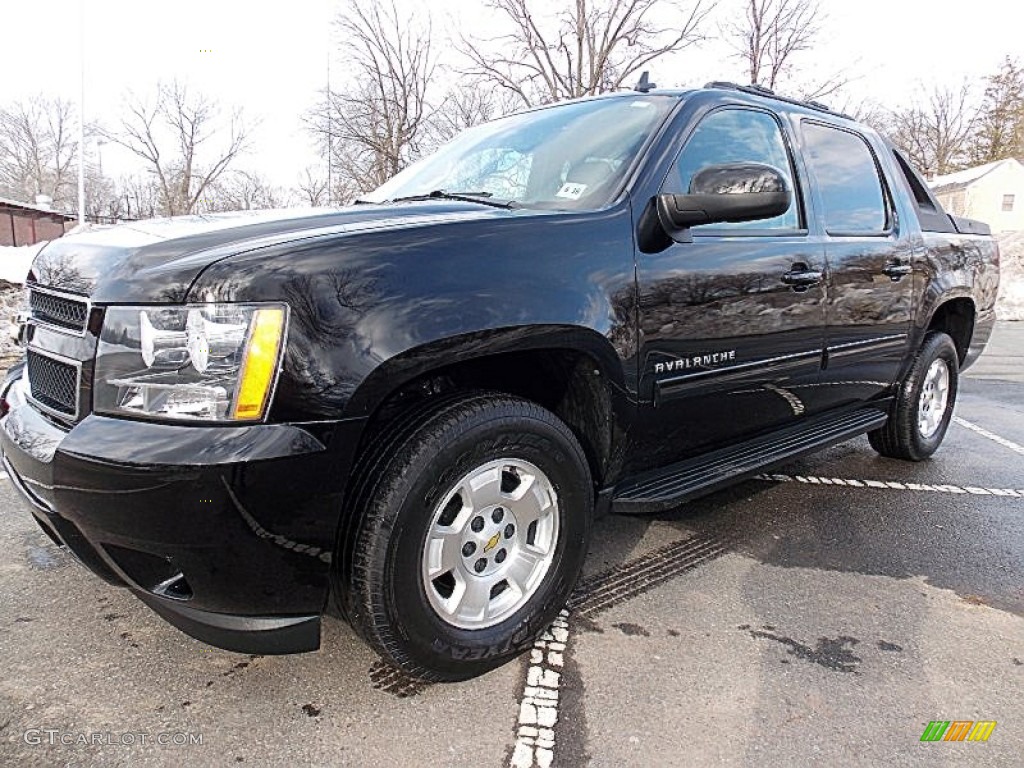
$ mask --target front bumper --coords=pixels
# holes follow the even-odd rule
[[[229,650],[250,653],[282,653],[319,648],[320,617],[328,599],[331,564],[345,478],[326,443],[302,427],[282,423],[234,427],[175,426],[89,415],[68,432],[54,424],[25,401],[21,379],[5,393],[11,410],[0,422],[0,445],[4,466],[41,527],[92,571],[111,583],[124,585],[169,622],[198,639]]]

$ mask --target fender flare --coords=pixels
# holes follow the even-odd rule
[[[508,353],[564,349],[580,352],[593,359],[605,381],[623,393],[627,390],[623,361],[609,340],[592,329],[569,325],[543,325],[539,326],[513,326],[466,333],[435,340],[404,351],[384,361],[360,382],[348,401],[341,418],[358,418],[370,416],[389,396],[411,381],[454,364]]]

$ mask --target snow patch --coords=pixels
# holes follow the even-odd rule
[[[48,243],[44,241],[30,246],[13,247],[5,246],[0,246],[0,280],[19,285],[24,284],[32,263],[39,250]]]
[[[1024,232],[1013,232],[998,236],[1000,251],[1000,286],[997,304],[997,315],[1000,320],[1009,320],[1024,321]]]

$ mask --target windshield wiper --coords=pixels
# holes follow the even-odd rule
[[[450,192],[443,190],[435,190],[428,193],[400,197],[385,201],[390,203],[425,200],[442,199],[476,203],[489,206],[510,209],[516,207],[516,202],[509,200],[493,200],[493,192]]]

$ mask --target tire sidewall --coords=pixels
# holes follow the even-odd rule
[[[533,418],[507,418],[476,423],[438,451],[420,451],[421,460],[407,470],[407,480],[397,491],[398,510],[384,565],[390,587],[385,594],[386,617],[416,663],[430,669],[445,669],[451,677],[469,677],[496,665],[529,646],[537,634],[548,626],[569,596],[583,562],[589,533],[592,502],[589,477],[579,446],[553,425]],[[502,622],[483,629],[465,630],[446,623],[429,603],[421,574],[423,552],[436,507],[457,481],[477,467],[495,459],[521,459],[536,465],[552,483],[559,505],[559,531],[554,557],[540,587],[526,604]]]
[[[921,354],[917,359],[911,379],[908,403],[908,431],[914,453],[922,458],[932,455],[941,444],[951,421],[959,387],[959,360],[956,348],[951,339],[945,334],[934,334],[927,339]],[[926,377],[929,369],[937,358],[945,362],[949,376],[949,389],[946,407],[939,427],[933,435],[926,437],[922,434],[918,422],[920,403]]]

